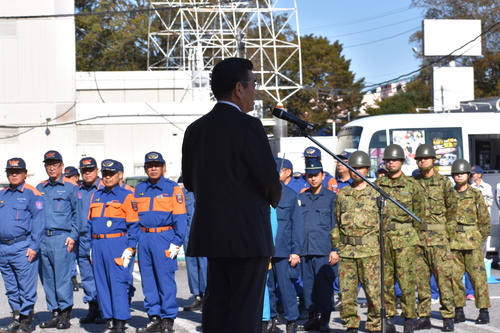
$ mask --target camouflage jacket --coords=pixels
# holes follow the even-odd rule
[[[384,210],[383,219],[384,237],[389,237],[394,249],[418,245],[419,243],[418,230],[420,230],[420,223],[414,219],[390,201],[388,199]],[[386,177],[379,178],[374,182],[378,185],[387,193],[421,220],[425,217],[426,211],[426,206],[424,192],[422,186],[414,179],[402,174],[399,178],[393,179]]]
[[[368,185],[364,190],[355,190],[351,184],[341,189],[338,195],[335,208],[336,219],[337,223],[335,228],[331,231],[332,239],[332,248],[338,248],[340,257],[351,258],[361,258],[380,254],[379,247],[379,217],[377,204],[378,192]]]
[[[424,189],[425,196],[427,200],[427,213],[423,220],[424,223],[420,226],[419,236],[421,244],[429,246],[440,245],[444,245],[449,243],[449,239],[453,238],[456,230],[458,195],[451,182],[447,177],[436,172],[429,180],[425,181],[420,173],[415,179],[421,184]]]
[[[458,204],[457,229],[450,245],[451,249],[456,250],[468,250],[480,248],[485,240],[489,236],[491,227],[490,216],[481,193],[479,190],[473,188],[469,185],[467,185],[467,189],[463,197],[459,197]]]

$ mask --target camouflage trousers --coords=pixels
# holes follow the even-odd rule
[[[481,248],[471,250],[452,250],[453,257],[453,276],[452,280],[454,297],[454,302],[456,307],[465,307],[466,303],[465,292],[465,288],[462,280],[463,274],[467,271],[475,293],[475,304],[478,309],[491,307],[486,271],[484,263],[483,254]]]
[[[408,318],[416,318],[417,316],[415,304],[416,302],[415,289],[416,285],[415,280],[415,259],[417,246],[410,246],[401,248],[393,249],[391,240],[387,236],[385,244],[385,261],[384,265],[385,283],[384,287],[385,293],[385,306],[387,310],[387,316],[390,317],[397,314],[396,305],[396,300],[394,288],[396,280],[398,281],[402,292],[401,298],[402,310],[401,317]]]
[[[418,313],[419,317],[431,317],[431,294],[430,281],[431,273],[434,274],[440,294],[440,311],[443,318],[454,318],[454,304],[452,282],[452,260],[453,256],[448,244],[447,245],[425,246],[418,246],[418,251],[416,257],[415,267],[417,272],[416,279],[418,294]]]
[[[368,303],[368,310],[367,321],[365,326],[368,331],[381,331],[381,325],[380,315],[381,301],[380,262],[379,255],[361,258],[341,258],[339,262],[339,273],[340,291],[342,299],[342,309],[340,315],[344,326],[350,328],[359,328],[360,318],[357,313],[358,307],[357,301],[358,293],[358,281],[362,284]]]

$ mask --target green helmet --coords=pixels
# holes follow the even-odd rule
[[[423,144],[419,146],[418,147],[416,151],[415,158],[416,159],[420,158],[429,157],[436,158],[436,154],[434,148],[429,144]]]
[[[471,170],[470,164],[465,160],[463,159],[458,159],[452,164],[451,171],[452,174],[457,173],[469,173]]]
[[[396,144],[392,144],[385,148],[385,149],[383,157],[383,160],[404,160],[405,158],[405,154],[402,147]]]
[[[348,160],[348,164],[352,167],[368,167],[368,169],[371,165],[371,162],[369,157],[365,152],[361,151],[356,151],[351,154]]]

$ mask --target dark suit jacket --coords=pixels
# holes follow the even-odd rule
[[[186,130],[182,150],[182,172],[186,189],[195,193],[196,205],[189,238],[189,244],[186,255],[196,257],[248,257],[273,256],[274,250],[270,222],[270,205],[276,207],[280,199],[281,189],[279,178],[268,140],[260,120],[250,116],[227,104],[217,103],[210,112],[191,124]]]

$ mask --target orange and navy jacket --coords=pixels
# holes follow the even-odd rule
[[[67,179],[62,174],[59,179],[54,182],[47,180],[43,181],[37,185],[36,189],[41,193],[43,199],[46,221],[45,230],[64,230],[69,232],[69,237],[74,240],[77,240],[79,236],[79,227],[76,215],[77,203],[76,193],[78,186],[74,181]]]
[[[140,227],[138,223],[137,204],[131,192],[118,185],[109,191],[103,188],[97,190],[91,200],[88,219],[89,227],[89,234],[88,236],[91,240],[93,235],[103,235],[124,233],[127,240],[127,247],[135,249],[137,245]]]
[[[184,194],[181,187],[177,183],[162,176],[156,184],[152,184],[149,180],[141,183],[136,186],[135,195],[136,202],[137,200],[140,223],[142,227],[149,228],[168,226],[173,226],[174,236],[171,243],[180,247],[183,243],[186,231],[187,219]]]
[[[0,190],[0,214],[1,218],[0,231],[0,239],[3,241],[9,241],[24,236],[28,236],[29,248],[37,252],[39,251],[41,241],[45,227],[45,213],[43,210],[43,201],[40,192],[32,186],[22,182],[15,190],[8,186]]]

